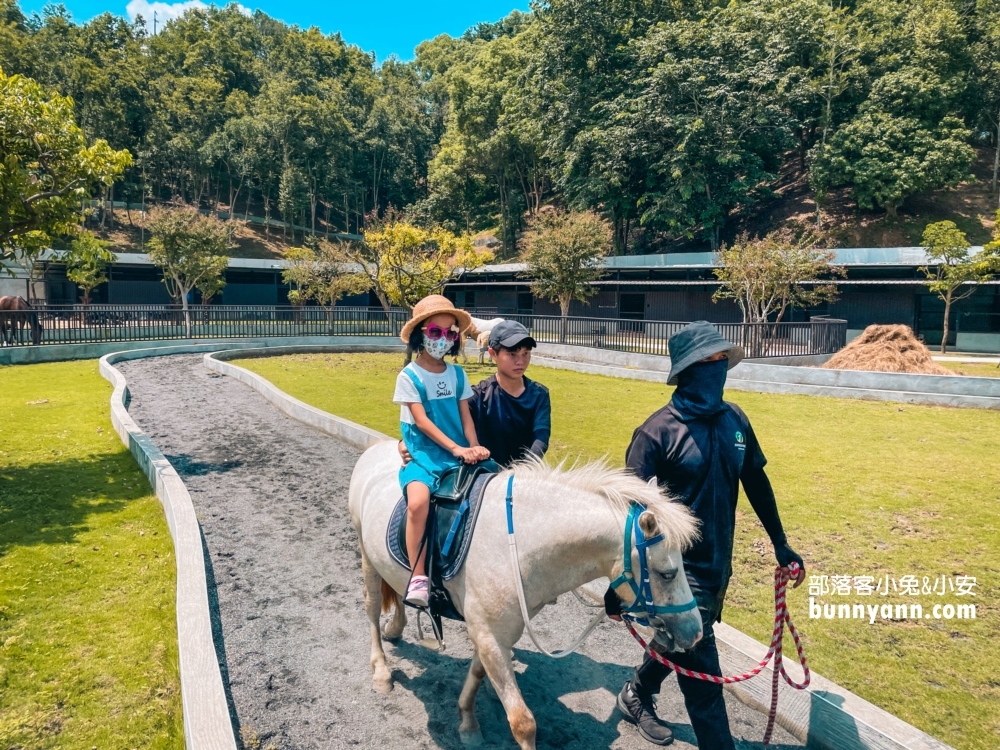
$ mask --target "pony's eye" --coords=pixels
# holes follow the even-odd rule
[[[670,570],[666,571],[658,572],[658,574],[663,581],[669,583],[675,579],[677,574],[677,570]]]

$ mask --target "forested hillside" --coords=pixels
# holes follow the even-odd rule
[[[321,232],[358,232],[368,215],[394,205],[416,222],[440,223],[456,231],[490,231],[502,239],[507,256],[530,216],[549,203],[598,210],[611,222],[618,254],[715,247],[741,230],[764,231],[789,219],[814,223],[818,216],[840,241],[851,244],[912,242],[928,220],[963,219],[973,241],[986,233],[980,220],[996,206],[995,163],[1000,113],[1000,0],[756,0],[718,4],[709,0],[548,0],[533,11],[475,27],[460,38],[441,36],[421,44],[412,63],[391,59],[381,64],[345,39],[284,24],[259,12],[247,17],[234,6],[191,11],[150,36],[144,25],[107,14],[77,25],[59,5],[27,18],[11,0],[0,0],[0,66],[6,74],[22,73],[72,98],[85,135],[131,151],[134,163],[105,198],[133,203],[178,199],[206,208],[281,220]],[[248,247],[266,241],[260,228],[243,230]],[[273,228],[283,244],[296,241],[286,228]]]

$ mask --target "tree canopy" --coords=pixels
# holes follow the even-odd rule
[[[82,201],[89,198],[91,189],[96,185],[109,184],[132,162],[129,152],[113,150],[106,141],[99,139],[88,145],[84,134],[75,122],[73,100],[48,91],[37,82],[19,75],[6,76],[0,68],[0,261],[24,254],[33,254],[50,243],[53,236],[76,234]]]
[[[517,238],[545,206],[597,213],[611,225],[614,253],[655,251],[674,240],[696,240],[717,249],[772,198],[781,178],[809,184],[820,208],[832,190],[847,190],[860,207],[895,214],[912,195],[968,180],[975,147],[993,147],[1000,171],[1000,5],[994,0],[859,0],[835,5],[825,0],[756,0],[665,3],[648,0],[548,0],[494,23],[479,24],[460,37],[439,36],[418,46],[413,62],[375,59],[335,34],[290,26],[259,12],[247,16],[238,6],[193,8],[151,36],[146,25],[105,14],[79,25],[59,5],[27,18],[11,0],[0,0],[0,66],[72,99],[84,143],[108,143],[103,159],[127,149],[135,159],[115,188],[120,196],[149,196],[154,202],[179,198],[200,208],[284,219],[281,232],[364,234],[368,218],[399,208],[416,227],[441,226],[456,235],[487,231],[501,238],[506,258],[517,252]],[[113,174],[104,172],[87,189],[99,190]]]

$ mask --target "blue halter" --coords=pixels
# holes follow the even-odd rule
[[[635,599],[631,605],[622,608],[621,613],[641,625],[654,626],[651,620],[657,620],[659,615],[682,613],[697,608],[697,603],[694,598],[686,604],[659,606],[653,604],[647,560],[647,548],[663,541],[663,534],[646,539],[637,521],[638,516],[646,509],[634,502],[629,511],[624,528],[624,566],[622,574],[611,583],[611,588],[616,589],[626,582],[635,594]],[[631,553],[631,540],[634,531],[635,544],[639,560],[639,583],[632,574]]]

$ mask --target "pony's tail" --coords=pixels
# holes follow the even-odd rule
[[[399,596],[395,590],[383,579],[381,583],[381,588],[382,600],[381,609],[382,613],[388,613],[394,609],[402,606]]]

